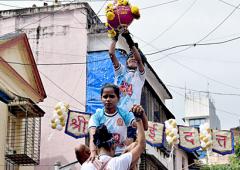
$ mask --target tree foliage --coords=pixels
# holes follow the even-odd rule
[[[208,165],[201,167],[201,170],[240,170],[240,137],[238,141],[238,142],[235,146],[235,153],[234,155],[230,157],[230,162],[229,164],[219,165]]]

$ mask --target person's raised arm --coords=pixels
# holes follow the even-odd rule
[[[135,45],[135,44],[132,39],[128,30],[126,30],[123,34],[122,32],[122,36],[126,39],[127,44],[128,44],[130,49],[132,52],[134,56],[134,57],[138,63],[138,68],[141,73],[145,71],[145,68],[141,58],[141,56],[138,50]]]
[[[113,64],[114,68],[115,69],[119,68],[120,65],[118,60],[115,54],[115,49],[117,41],[116,40],[112,40],[112,42],[110,46],[109,53],[109,55]]]
[[[145,112],[143,112],[142,115],[142,119],[144,130],[147,131],[148,129],[148,120],[147,116]]]
[[[137,161],[141,155],[144,150],[146,146],[146,142],[144,130],[143,125],[143,123],[141,119],[137,119],[136,123],[137,129],[137,143],[135,147],[130,151],[132,154],[132,163]]]
[[[133,113],[136,118],[140,118],[142,120],[144,129],[145,131],[148,130],[148,120],[145,112],[141,105],[138,105],[134,104],[130,111],[133,112]],[[136,122],[135,120],[133,123],[134,128],[135,127],[137,127]]]
[[[89,130],[89,135],[90,139],[89,144],[90,152],[90,156],[88,160],[88,161],[92,161],[93,162],[95,158],[95,157],[97,154],[97,149],[93,141],[94,138],[93,137],[94,133],[95,135],[96,129],[95,127],[91,127]]]
[[[141,58],[140,54],[138,50],[134,45],[131,50],[132,50],[134,56],[138,63],[138,68],[141,73],[143,73],[145,70],[145,68]]]

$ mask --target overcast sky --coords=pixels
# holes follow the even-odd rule
[[[209,91],[212,98],[215,101],[216,111],[221,121],[222,129],[228,129],[239,125],[240,111],[238,107],[240,103],[240,59],[239,55],[240,49],[240,39],[234,39],[240,36],[240,7],[238,8],[240,1],[234,0],[139,0],[130,0],[131,4],[139,6],[141,10],[141,18],[133,22],[129,29],[134,36],[134,40],[138,42],[143,52],[148,54],[180,45],[199,43],[202,44],[186,49],[186,46],[172,49],[152,55],[147,55],[148,61],[173,95],[173,99],[166,102],[168,107],[176,117],[179,123],[184,123],[180,120],[184,115],[184,88],[200,91]],[[0,10],[13,8],[15,7],[3,6],[3,4],[12,6],[27,7],[34,5],[41,6],[44,1],[23,1],[0,1]],[[104,11],[103,4],[106,4],[104,0],[97,2],[91,2],[90,4],[97,14],[98,10],[100,17],[105,22]],[[213,43],[212,45],[205,43]]]

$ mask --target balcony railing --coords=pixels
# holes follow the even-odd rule
[[[5,157],[7,161],[10,161],[17,165],[38,165],[40,157],[40,146],[41,124],[41,117],[44,113],[39,107],[29,100],[25,100],[23,101],[15,101],[8,104],[9,110],[8,124],[7,131],[7,144]]]

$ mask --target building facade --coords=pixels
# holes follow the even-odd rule
[[[69,4],[29,8],[14,10],[0,11],[0,34],[11,32],[18,30],[26,33],[28,37],[46,92],[48,96],[43,103],[39,105],[46,113],[42,120],[41,135],[41,145],[40,164],[34,168],[40,170],[52,170],[56,162],[60,162],[63,165],[76,161],[74,149],[79,143],[84,143],[85,139],[75,139],[67,135],[62,131],[60,132],[52,130],[49,124],[51,119],[54,106],[57,102],[62,101],[70,104],[70,108],[74,110],[94,112],[94,108],[90,101],[96,100],[100,103],[98,89],[96,89],[96,94],[89,88],[93,80],[100,86],[102,80],[111,82],[114,76],[108,76],[113,73],[108,55],[108,50],[110,41],[102,23],[87,3],[71,3]],[[165,105],[165,100],[173,98],[167,88],[154,71],[150,65],[146,62],[146,69],[147,77],[143,90],[141,103],[144,107],[148,115],[149,120],[163,123],[166,119],[174,118],[174,115],[169,111]],[[179,167],[187,167],[188,163],[187,154],[180,150],[176,150],[172,159],[168,159],[170,151],[169,149],[164,149],[154,148],[148,145],[140,168],[145,169],[155,169],[161,167],[164,169],[179,169]],[[128,49],[120,37],[118,50],[124,50]],[[104,76],[98,79],[91,79],[90,74],[94,76],[100,74]],[[80,169],[79,165],[71,165],[71,169]],[[108,63],[95,60],[101,60],[108,57]],[[88,71],[89,69],[98,67],[99,69]]]
[[[145,63],[146,73],[146,80],[143,89],[142,88],[141,104],[144,108],[147,114],[149,121],[152,121],[162,123],[166,120],[171,118],[175,118],[165,105],[165,101],[172,98],[172,96],[164,84],[157,75],[151,66],[148,62]],[[108,49],[110,45],[111,41],[107,38],[106,29],[100,24],[95,27],[91,31],[88,36],[89,37],[88,46],[88,63],[91,63],[86,67],[90,69],[91,74],[90,76],[98,80],[105,79],[99,83],[104,85],[105,81],[104,80],[108,81],[113,82],[114,72],[112,64],[110,59],[108,55]],[[188,159],[189,155],[184,151],[180,149],[175,149],[173,156],[169,158],[171,150],[167,145],[163,148],[159,148],[153,147],[147,144],[145,153],[141,157],[141,162],[139,166],[139,170],[153,170],[158,169],[175,170],[183,168],[184,169],[188,169]],[[116,54],[122,64],[126,64],[126,59],[122,56],[120,51],[128,52],[128,47],[121,36],[119,39],[116,48]],[[89,96],[87,100],[87,111],[91,112],[94,106],[92,98],[95,98],[94,92],[88,91],[88,87],[96,87],[96,82],[89,80],[89,85],[87,82],[87,93],[89,92]],[[95,89],[92,91],[100,91]],[[93,83],[95,85],[90,85]],[[99,85],[99,90],[101,86]]]
[[[41,125],[41,120],[45,113],[36,103],[42,102],[46,98],[46,94],[30,47],[26,34],[11,33],[0,37],[0,108],[1,112],[0,125],[0,168],[6,170],[23,170],[27,165],[29,170],[33,170],[35,166],[39,164],[40,160]]]
[[[199,127],[201,124],[208,123],[210,128],[213,129],[221,130],[221,126],[219,118],[216,113],[216,109],[213,101],[208,94],[192,93],[188,93],[190,94],[186,94],[185,103],[185,116],[184,118],[185,122],[188,126]],[[224,155],[224,156],[217,153],[210,152],[208,156],[207,156],[205,152],[198,151],[200,152],[197,153],[201,156],[199,157],[204,157],[203,159],[199,159],[205,164],[228,164],[229,162],[229,157],[232,155]]]
[[[221,129],[221,126],[219,118],[216,113],[216,109],[213,101],[208,94],[194,93],[187,93],[185,99],[185,115],[184,119],[185,123],[189,126],[199,127],[201,124],[208,123],[211,129]]]

